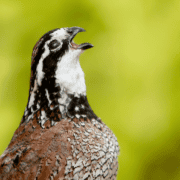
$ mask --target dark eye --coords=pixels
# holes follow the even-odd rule
[[[52,40],[48,45],[50,49],[53,49],[57,48],[60,44],[60,42],[56,40]]]

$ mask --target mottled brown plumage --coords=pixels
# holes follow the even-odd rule
[[[1,156],[0,161],[0,180],[27,180],[71,180],[116,179],[118,164],[117,157],[119,152],[119,148],[117,140],[115,136],[109,128],[95,115],[90,106],[84,93],[84,87],[81,82],[78,90],[72,93],[73,88],[76,88],[77,84],[71,86],[65,83],[72,80],[67,78],[66,82],[57,80],[59,77],[51,70],[58,71],[59,66],[58,63],[66,68],[63,62],[63,58],[69,53],[76,53],[92,47],[90,44],[75,45],[72,41],[73,37],[79,32],[83,31],[83,28],[74,27],[72,28],[65,28],[58,30],[51,31],[42,37],[35,46],[32,58],[31,80],[28,104],[25,111],[23,118],[19,127],[16,131],[9,145],[5,151]],[[63,43],[52,42],[56,39],[55,33],[60,36]],[[75,69],[70,70],[74,72],[74,76],[78,75],[76,81],[81,74]],[[53,63],[52,57],[59,59]],[[59,48],[52,51],[50,47]],[[70,38],[66,41],[68,34]],[[48,61],[48,68],[44,68],[47,66]],[[48,45],[50,49],[47,50]]]

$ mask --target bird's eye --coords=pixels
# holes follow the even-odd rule
[[[72,29],[67,29],[67,31],[70,35],[71,34],[73,33]]]
[[[50,49],[54,49],[58,47],[59,45],[60,47],[60,42],[57,40],[52,40],[48,45]]]

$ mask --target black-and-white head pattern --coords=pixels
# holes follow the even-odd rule
[[[84,31],[84,29],[77,27],[73,27],[71,28],[65,28],[57,29],[50,31],[40,38],[33,50],[32,58],[31,75],[29,98],[28,102],[23,118],[22,122],[26,121],[26,122],[33,118],[35,113],[39,112],[40,110],[39,121],[43,126],[47,119],[51,120],[52,122],[61,120],[61,118],[69,117],[72,118],[76,117],[77,118],[87,118],[91,119],[97,117],[93,112],[91,108],[88,103],[86,95],[86,87],[85,83],[84,74],[79,62],[79,57],[82,52],[86,49],[93,47],[90,43],[85,43],[78,45],[73,42],[73,39],[78,32]]]

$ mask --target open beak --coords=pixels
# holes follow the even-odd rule
[[[73,40],[73,39],[76,35],[76,34],[80,32],[84,32],[86,31],[82,28],[78,27],[70,27],[72,28],[67,28],[67,31],[70,36],[69,38],[70,44],[72,48],[77,49],[85,50],[93,47],[93,45],[89,43],[83,43],[79,45],[74,43]]]

